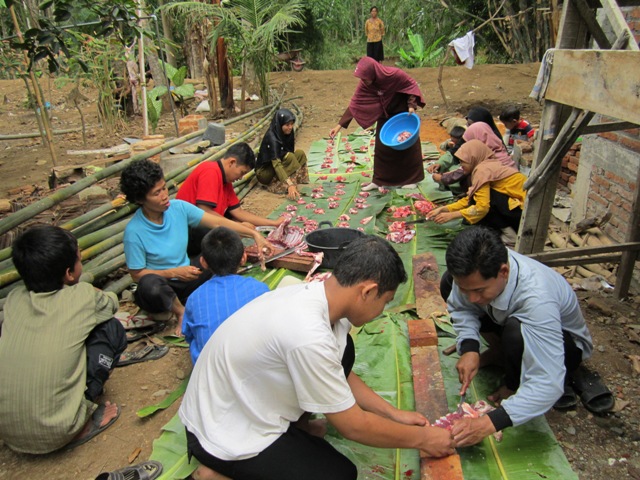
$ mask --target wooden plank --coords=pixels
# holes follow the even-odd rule
[[[272,261],[267,264],[267,268],[285,268],[293,271],[308,272],[311,268],[315,258],[308,256],[302,256],[295,253],[292,253],[288,255]],[[245,249],[247,256],[247,262],[252,263],[259,261],[256,251],[251,246]]]
[[[432,314],[446,311],[446,304],[440,294],[440,281],[439,268],[434,255],[430,253],[414,255],[412,262],[413,270],[414,290],[416,301],[416,310],[420,318],[430,318]]]
[[[635,128],[638,126],[629,122],[606,122],[608,123],[590,124],[586,127],[582,129],[582,135],[601,133],[605,132],[625,130]]]
[[[615,298],[620,299],[627,297],[633,274],[638,258],[637,251],[622,253],[621,263],[617,273],[616,283],[614,291]],[[637,173],[636,181],[636,185],[632,207],[632,213],[628,227],[626,238],[627,242],[636,242],[640,241],[640,185],[640,168]]]
[[[640,99],[637,92],[640,91],[640,51],[559,50],[555,52],[548,88],[544,99],[598,113],[640,125]]]
[[[589,247],[571,248],[550,250],[528,255],[529,257],[541,262],[548,261],[554,259],[566,259],[583,256],[592,255],[596,255],[608,253],[614,253],[628,251],[635,251],[640,250],[640,242],[628,242],[628,243]]]
[[[627,23],[618,5],[615,0],[601,0],[603,7],[603,9],[617,36],[624,32],[626,32],[630,40],[627,44],[627,49],[638,51],[640,49],[634,39],[634,35]]]
[[[419,320],[412,320],[408,321],[409,337],[411,347],[418,346],[437,346],[438,342],[437,333],[434,321],[431,319],[421,319]]]
[[[424,347],[411,347],[411,354],[416,410],[426,416],[431,422],[448,413],[448,409],[442,374],[440,367],[438,350],[436,346],[428,346]],[[455,454],[441,459],[427,458],[421,458],[421,480],[464,480],[459,454]]]
[[[590,8],[586,0],[573,0],[589,31],[601,49],[610,49],[611,45],[595,16],[595,11]]]

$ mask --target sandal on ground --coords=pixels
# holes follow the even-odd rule
[[[578,401],[576,393],[573,387],[569,384],[565,384],[564,389],[562,396],[558,399],[554,405],[554,409],[561,411],[573,409],[577,406]]]
[[[579,394],[582,402],[586,409],[595,414],[602,414],[611,411],[615,404],[615,398],[611,392],[602,381],[598,373],[588,370],[583,367],[579,367],[573,374],[573,387]]]
[[[115,367],[121,367],[146,361],[155,360],[160,358],[167,354],[169,347],[150,344],[143,342],[135,348],[124,352],[121,356],[119,361]]]
[[[126,331],[127,342],[130,343],[163,331],[165,328],[165,323],[154,323],[146,327],[137,328],[131,329]]]
[[[97,476],[95,480],[154,480],[162,473],[163,467],[161,463],[156,461],[147,461],[136,465],[126,467],[110,472],[103,473]]]
[[[154,320],[148,316],[144,314],[140,314],[132,315],[128,312],[124,311],[118,311],[114,316],[118,319],[125,329],[125,330],[129,330],[139,328],[143,328],[151,326],[155,324]]]
[[[115,422],[119,418],[121,410],[119,406],[117,406],[117,412],[116,416],[103,426],[100,426],[103,420],[106,407],[106,404],[101,404],[94,412],[90,420],[90,429],[85,435],[72,441],[63,447],[65,449],[72,449],[87,442],[105,430]]]

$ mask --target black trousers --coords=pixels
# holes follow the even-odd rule
[[[485,315],[480,318],[481,323],[480,332],[496,334],[500,339],[500,346],[502,354],[502,361],[505,374],[505,386],[511,390],[516,391],[520,384],[521,368],[524,350],[524,342],[521,330],[521,322],[515,317],[508,317],[503,326],[494,322],[489,315]],[[568,332],[563,330],[564,356],[565,368],[569,374],[579,366],[582,360],[582,352]],[[453,283],[453,276],[446,270],[441,279],[440,288],[442,297],[446,301],[452,289]]]
[[[384,50],[382,41],[377,42],[367,42],[367,56],[372,58],[381,63],[384,59]]]
[[[211,271],[202,269],[198,256],[191,261],[191,265],[195,266],[203,270],[197,279],[187,282],[175,279],[168,279],[155,274],[149,274],[142,277],[139,281],[134,296],[135,303],[144,310],[150,313],[158,313],[165,312],[170,310],[174,299],[176,296],[184,306],[189,295],[212,276]]]
[[[187,430],[187,439],[189,456],[193,455],[202,464],[221,474],[228,476],[234,480],[351,480],[357,479],[358,472],[354,464],[326,441],[292,425],[277,440],[258,455],[249,459],[234,461],[225,461],[211,455],[203,449],[195,435]],[[355,358],[355,351],[352,337],[348,336],[346,349],[342,361],[346,377],[351,371]]]
[[[126,334],[124,328],[118,319],[112,318],[106,322],[102,323],[94,328],[85,342],[87,359],[87,375],[85,397],[91,401],[95,401],[103,392],[103,387],[111,372],[119,360],[120,356],[127,346]]]

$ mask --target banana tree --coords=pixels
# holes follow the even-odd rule
[[[284,39],[288,33],[295,33],[295,28],[304,26],[303,11],[305,3],[301,0],[280,1],[264,0],[237,0],[221,5],[210,5],[197,2],[181,2],[169,5],[168,8],[175,9],[210,20],[213,16],[214,25],[211,42],[215,43],[220,36],[234,44],[237,60],[241,67],[242,77],[242,95],[244,104],[246,84],[246,73],[249,66],[253,69],[260,89],[260,95],[265,105],[269,103],[269,89],[268,74],[275,66],[275,54],[279,47],[287,46]]]

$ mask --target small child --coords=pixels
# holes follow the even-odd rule
[[[527,153],[532,151],[533,147],[532,143],[535,131],[529,122],[520,118],[520,112],[518,108],[514,106],[509,106],[499,116],[500,121],[505,125],[506,130],[504,140],[510,154],[513,150],[515,144],[519,145],[523,153]]]
[[[239,235],[226,227],[217,227],[209,232],[202,240],[200,261],[203,268],[211,271],[213,276],[194,291],[188,298],[183,319],[182,332],[189,344],[192,360],[195,364],[202,350],[209,339],[222,322],[246,304],[269,290],[265,284],[250,277],[245,277],[235,274],[240,266],[246,261],[246,255]]]
[[[2,381],[0,392],[0,438],[14,451],[35,454],[45,454],[65,446],[70,448],[86,442],[111,425],[119,416],[119,407],[109,402],[98,406],[93,402],[103,393],[103,386],[127,345],[124,328],[114,315],[118,309],[118,297],[113,293],[105,293],[86,282],[79,282],[82,266],[77,240],[71,233],[58,227],[45,225],[30,228],[14,241],[12,253],[13,262],[24,283],[9,294],[4,307],[5,318],[0,339],[0,377]]]
[[[440,184],[440,190],[451,190],[454,194],[461,193],[465,188],[459,183],[465,175],[460,166],[454,154],[464,142],[463,136],[465,132],[465,128],[461,126],[454,126],[449,133],[451,138],[442,144],[440,148],[446,152],[435,163],[427,167],[427,172],[432,174],[432,178],[435,182]]]

